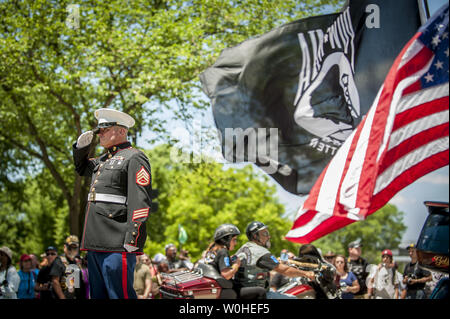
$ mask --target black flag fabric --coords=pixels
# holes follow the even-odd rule
[[[296,194],[307,194],[322,171],[339,148],[368,111],[396,56],[420,26],[420,20],[417,1],[407,0],[390,1],[380,0],[357,0],[348,2],[339,13],[324,15],[298,20],[281,26],[261,36],[247,40],[234,47],[223,50],[214,65],[203,72],[200,77],[204,92],[211,100],[214,119],[220,135],[223,154],[226,160],[233,162],[254,162],[289,192]]]

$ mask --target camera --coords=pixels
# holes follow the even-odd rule
[[[4,286],[6,287],[8,285],[8,281],[6,280],[4,280],[4,281],[0,283],[0,288]],[[0,296],[4,295],[3,294],[3,292],[1,288],[0,290]]]
[[[347,292],[348,286],[345,282],[343,282],[340,284],[340,288],[342,292]]]

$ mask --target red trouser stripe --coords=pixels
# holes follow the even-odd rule
[[[122,283],[124,299],[128,299],[127,282],[127,255],[124,251],[122,254]]]

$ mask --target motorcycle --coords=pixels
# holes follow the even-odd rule
[[[213,266],[199,262],[194,269],[189,271],[181,271],[173,273],[162,273],[162,284],[160,287],[160,294],[163,299],[219,299],[222,291],[222,289],[232,288],[232,283],[221,276]]]
[[[341,288],[337,287],[334,281],[336,270],[334,266],[318,257],[308,256],[305,258],[296,258],[287,260],[287,265],[306,271],[312,271],[316,274],[314,280],[312,281],[304,277],[300,277],[290,278],[289,282],[282,286],[276,291],[285,294],[292,295],[300,299],[341,299]]]
[[[198,263],[193,270],[187,271],[181,271],[173,273],[163,273],[162,276],[163,281],[160,287],[160,294],[163,299],[219,299],[223,289],[232,288],[232,283],[222,277],[214,267],[210,265],[202,263]],[[291,278],[289,282],[280,288],[278,292],[295,296],[299,299],[341,299],[341,290],[335,285],[334,280],[336,270],[333,266],[322,259],[321,256],[306,255],[304,256],[286,260],[288,265],[306,271],[313,271],[315,274],[314,282],[302,277]],[[255,292],[255,298],[258,298],[258,292]],[[243,259],[243,255],[236,258]]]

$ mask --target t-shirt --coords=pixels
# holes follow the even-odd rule
[[[65,267],[63,263],[60,258],[61,257],[56,257],[52,264],[50,266],[49,274],[50,278],[50,282],[51,281],[53,277],[59,277],[61,283],[62,280],[65,274]],[[59,299],[59,298],[53,288],[55,287],[52,287],[52,292],[54,300],[55,299]]]
[[[151,274],[150,269],[147,264],[140,263],[136,265],[134,275],[134,282],[133,287],[138,295],[143,295],[145,291],[145,282],[146,280],[150,280],[150,282],[152,278]]]
[[[267,269],[269,271],[273,270],[275,268],[279,265],[279,261],[276,258],[276,257],[269,253],[268,253],[259,258],[257,262],[256,263],[257,266],[263,269]]]
[[[65,273],[65,267],[63,263],[60,258],[61,257],[56,257],[52,264],[50,266],[50,271],[49,273],[50,277],[56,276],[59,277],[63,277]]]
[[[431,274],[430,272],[423,269],[418,266],[418,262],[417,262],[413,264],[410,262],[405,267],[403,275],[408,277],[409,278],[418,279],[430,276]],[[411,284],[407,283],[407,289],[408,291],[415,290],[421,290],[425,288],[425,283],[421,283]]]
[[[369,288],[371,285],[374,290],[374,294],[375,298],[382,299],[393,299],[395,296],[395,289],[399,284],[399,279],[396,271],[392,268],[381,267],[379,270],[378,267],[374,267],[373,271],[368,275]],[[371,284],[372,277],[374,280],[373,284]]]
[[[229,254],[228,250],[226,248],[222,248],[215,251],[211,251],[207,253],[206,259],[207,263],[214,266],[216,270],[220,273],[225,269],[230,268],[232,264]]]
[[[77,264],[75,260],[71,260],[65,257],[68,264],[67,269],[61,258],[62,257],[57,257],[52,264],[49,275],[50,275],[50,278],[55,277],[59,277],[62,290],[64,294],[67,299],[86,299],[86,290],[84,281],[82,279],[82,274],[81,270]],[[70,292],[66,282],[68,280],[68,276],[70,276],[69,280],[72,285],[73,289]],[[54,294],[56,299],[58,299],[54,290],[52,290]]]
[[[341,288],[347,287],[351,287],[354,281],[358,279],[357,278],[355,274],[352,273],[354,272],[348,272],[348,274],[346,278],[344,279],[340,278],[339,283]],[[352,299],[354,298],[354,294],[349,292],[342,292],[342,299]]]
[[[37,277],[36,282],[40,284],[45,284],[47,283],[51,285],[51,279],[50,275],[51,265],[50,266],[46,266],[42,268],[39,272]],[[47,291],[39,291],[40,299],[54,299],[50,290]]]
[[[362,295],[366,293],[367,291],[366,283],[366,279],[369,273],[367,272],[367,268],[368,264],[366,260],[364,258],[360,257],[356,260],[351,260],[349,257],[348,262],[349,272],[352,272],[357,278],[360,288],[359,292],[354,295]]]

